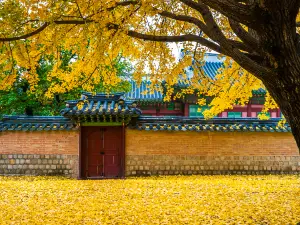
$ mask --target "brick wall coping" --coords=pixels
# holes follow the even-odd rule
[[[209,120],[198,118],[182,117],[178,116],[172,117],[152,117],[142,116],[137,120],[137,125],[133,128],[138,130],[171,131],[208,131],[231,132],[244,132],[242,131],[251,132],[291,132],[290,126],[286,123],[282,128],[277,125],[281,118],[274,118],[267,120],[261,120],[254,118],[216,118]]]
[[[259,120],[255,118],[216,118],[209,120],[198,118],[182,117],[178,116],[174,117],[158,117],[140,116],[137,120],[136,126],[130,126],[131,129],[161,131],[206,131],[229,132],[292,132],[290,127],[287,123],[282,127],[278,127],[278,118],[273,118],[269,120]],[[78,128],[75,122],[68,118],[65,118],[61,116],[4,116],[2,121],[0,121],[0,131],[45,131],[68,130],[77,130]]]
[[[77,130],[78,126],[73,122],[69,119],[65,118],[61,116],[4,116],[2,121],[0,121],[0,132],[7,131],[46,131],[73,130]]]

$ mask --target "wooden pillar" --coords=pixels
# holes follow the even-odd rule
[[[83,178],[82,171],[83,170],[82,165],[82,151],[81,147],[82,143],[82,128],[83,127],[79,126],[79,143],[78,150],[79,148],[78,157],[78,163],[79,161],[78,170],[78,179],[82,179]]]
[[[281,117],[281,111],[278,107],[277,112],[277,117]]]
[[[159,116],[160,114],[160,108],[156,108],[156,116]]]
[[[121,145],[122,151],[121,155],[122,153],[121,166],[121,178],[125,178],[125,169],[126,167],[125,162],[126,164],[125,156],[126,158],[125,149],[126,151],[125,146],[125,125],[123,122],[122,127],[122,143]]]
[[[189,116],[189,104],[188,103],[184,103],[184,116],[187,117]]]
[[[252,105],[250,100],[247,106],[247,117],[252,117],[251,112],[251,105]]]

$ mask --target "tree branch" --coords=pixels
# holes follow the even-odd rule
[[[198,12],[201,14],[203,18],[207,28],[206,30],[203,30],[206,35],[211,39],[216,42],[220,44],[223,42],[223,45],[226,40],[226,38],[222,32],[218,25],[215,21],[209,8],[209,7],[204,4],[200,3],[196,3]],[[191,1],[189,0],[179,0],[182,1]],[[195,4],[195,3],[196,2],[192,3]]]
[[[245,51],[251,53],[253,52],[253,47],[248,46],[246,45],[242,42],[235,40],[228,39],[226,40],[228,43],[229,44],[240,50]]]
[[[19,40],[26,39],[39,33],[46,29],[50,24],[49,22],[45,22],[42,26],[34,31],[20,36],[14,37],[8,38],[10,37],[4,38],[0,38],[0,42],[6,42]],[[76,24],[76,25],[89,23],[91,22],[95,22],[92,20],[66,20],[62,21],[58,20],[60,21],[53,21],[54,24],[61,24],[59,25],[68,24]]]
[[[96,21],[92,20],[55,20],[57,21],[53,21],[53,23],[58,24],[64,25],[67,24],[75,24],[77,25],[91,23]]]
[[[225,16],[240,22],[250,27],[252,26],[255,19],[252,15],[252,11],[249,5],[241,4],[240,1],[230,0],[198,0],[198,2],[191,0],[180,0],[181,2],[198,11],[203,15],[201,12],[201,4],[204,4],[219,12]]]
[[[0,42],[7,42],[19,40],[28,38],[29,37],[30,37],[39,33],[45,29],[46,29],[49,24],[50,23],[45,22],[47,23],[44,23],[41,27],[34,31],[27,34],[16,37],[8,38],[0,38]]]
[[[204,19],[205,23],[195,18],[184,15],[177,15],[166,11],[160,12],[160,15],[177,20],[189,22],[194,24],[200,28],[212,41],[202,37],[193,34],[189,34],[176,36],[160,36],[144,34],[131,30],[127,31],[126,34],[131,37],[141,39],[146,41],[167,42],[180,42],[189,41],[198,43],[222,54],[230,56],[243,67],[252,73],[257,75],[261,79],[271,74],[272,70],[269,68],[263,66],[256,61],[255,54],[251,54],[252,50],[250,46],[238,41],[227,39],[214,19],[212,14],[208,6],[210,6],[223,14],[227,17],[226,13],[222,13],[223,10],[218,10],[218,6],[213,7],[214,4],[222,2],[223,6],[226,3],[230,3],[232,9],[233,5],[234,4],[239,4],[244,9],[245,6],[233,0],[211,0],[207,2],[209,0],[198,0],[198,3],[193,0],[179,0],[183,3],[197,10],[201,14]],[[77,25],[90,23],[95,21],[91,19],[84,19],[82,20],[58,20],[51,22],[45,22],[41,27],[30,33],[16,37],[8,38],[0,38],[0,41],[4,42],[25,39],[41,32],[51,24],[72,24]],[[138,1],[125,1],[114,4],[115,6],[105,10],[111,10],[118,6],[124,6],[134,4],[138,4]],[[107,29],[112,29],[116,30],[120,29],[120,26],[116,24],[107,24]],[[239,17],[228,15],[229,18],[233,20]],[[246,16],[240,14],[236,14],[239,16]],[[247,51],[247,54],[240,51]],[[233,13],[235,9],[230,12]],[[240,19],[235,21],[241,21]]]
[[[184,21],[194,24],[199,27],[201,31],[202,31],[210,37],[210,38],[214,39],[216,39],[211,36],[214,36],[209,34],[212,32],[210,32],[208,27],[201,21],[193,17],[188,16],[184,15],[177,15],[166,11],[162,11],[164,12],[158,13],[162,16],[164,16],[175,20]],[[252,47],[248,47],[241,42],[233,40],[229,40],[228,38],[228,42],[235,46],[241,50],[250,52],[254,49]]]
[[[111,11],[118,7],[119,6],[137,5],[139,2],[140,1],[136,1],[132,0],[133,1],[128,1],[116,2],[115,5],[106,9],[107,11]],[[94,13],[86,17],[85,19],[90,18],[97,14],[101,12],[102,12],[106,11],[103,9],[99,9],[101,10],[98,10]]]
[[[162,11],[164,12],[160,12],[159,15],[176,20],[183,21],[194,24],[195,25],[200,28],[203,32],[207,33],[207,26],[201,21],[193,17],[184,15],[179,15],[166,11]]]
[[[111,11],[112,10],[119,6],[122,6],[135,5],[139,3],[139,1],[131,0],[133,1],[124,1],[115,3],[115,6],[108,8],[107,10]]]
[[[258,50],[259,46],[259,41],[256,39],[248,32],[237,22],[231,19],[229,19],[229,23],[231,28],[233,31],[245,44],[251,48]]]
[[[298,54],[300,55],[300,34],[297,33],[296,36],[297,40],[296,38],[296,49]]]
[[[45,22],[42,26],[34,31],[20,36],[14,37],[8,38],[10,37],[0,38],[0,42],[6,42],[19,40],[26,39],[39,33],[46,29],[50,24],[49,22]],[[90,15],[84,19],[83,17],[83,20],[67,20],[59,21],[61,20],[53,21],[53,23],[58,24],[77,24],[75,25],[90,23],[90,22],[94,22],[94,20],[88,20],[87,18],[91,17],[100,12],[97,12],[97,13]],[[130,0],[126,1],[116,2],[114,6],[108,8],[105,10],[111,11],[118,7],[118,6],[122,6],[135,5],[139,3],[139,1],[133,0]],[[81,17],[83,16],[81,13],[78,5],[77,2],[76,2],[78,9],[79,12]],[[39,22],[39,20],[31,20],[27,22]]]
[[[269,68],[262,65],[262,61],[263,59],[259,56],[252,55],[247,53],[243,53],[238,50],[239,49],[233,48],[227,55],[231,57],[242,67],[248,71],[253,74],[258,78],[264,81],[265,80],[271,79],[274,74],[274,72]]]
[[[253,16],[253,13],[252,4],[242,4],[234,0],[198,0],[198,2],[201,2],[212,8],[227,17],[232,19],[236,21],[239,21],[249,27],[254,28],[257,18]],[[260,10],[257,6],[255,9],[256,13]]]
[[[134,38],[141,39],[147,41],[166,42],[180,42],[189,41],[198,43],[211,49],[222,54],[224,54],[225,53],[221,47],[214,43],[206,39],[196,35],[191,34],[175,36],[160,36],[144,34],[134,31],[129,31],[128,30],[127,35]]]
[[[244,43],[237,41],[227,39],[214,19],[214,18],[208,6],[206,6],[210,4],[202,4],[203,0],[198,0],[198,3],[190,0],[179,0],[182,2],[194,8],[201,14],[208,29],[208,33],[205,34],[214,41],[218,43],[218,45],[222,50],[224,54],[231,57],[238,63],[252,73],[257,75],[261,79],[265,78],[272,73],[271,69],[263,66],[254,60],[253,54],[251,54],[253,51],[250,46],[246,46]],[[232,3],[232,0],[218,0],[226,2],[228,1]],[[244,50],[250,53],[244,53],[239,50]],[[212,2],[217,2],[214,0],[212,0]]]
[[[83,14],[82,14],[79,6],[76,0],[75,2],[76,6],[78,10],[78,12],[80,15],[80,17],[84,19]]]

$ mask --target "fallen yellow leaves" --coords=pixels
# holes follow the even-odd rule
[[[300,176],[271,176],[176,176],[164,177],[130,178],[123,180],[73,180],[57,177],[0,177],[0,224],[273,224],[295,224],[300,221]]]

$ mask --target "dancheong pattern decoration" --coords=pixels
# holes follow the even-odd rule
[[[126,100],[121,97],[125,94],[123,93],[116,93],[112,95],[104,94],[102,93],[93,95],[90,93],[83,93],[83,94],[80,100],[67,101],[67,107],[61,111],[61,115],[79,123],[82,122],[117,122],[128,124],[132,118],[137,117],[141,115],[141,110],[136,107],[136,103],[131,100]]]

